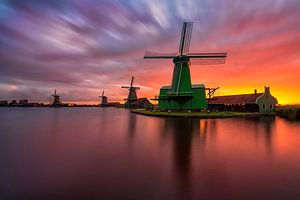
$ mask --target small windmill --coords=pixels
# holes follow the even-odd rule
[[[50,96],[52,96],[52,100],[51,103],[52,101],[51,105],[54,106],[61,106],[62,104],[61,99],[60,101],[60,97],[61,96],[57,95],[56,90],[55,88],[54,94]]]
[[[125,88],[129,90],[129,93],[127,99],[123,99],[128,101],[125,103],[125,107],[130,108],[132,102],[137,100],[138,99],[137,96],[136,90],[139,90],[140,88],[141,87],[137,87],[133,86],[134,82],[134,77],[133,75],[131,81],[130,86],[121,86],[121,88]]]
[[[173,59],[174,67],[172,82],[172,86],[164,86],[161,88],[159,97],[157,100],[159,101],[158,106],[165,109],[182,110],[201,109],[207,107],[207,103],[205,95],[205,88],[203,84],[192,85],[191,81],[190,72],[190,68],[189,70],[191,64],[201,65],[224,64],[227,54],[225,53],[193,53],[189,52],[193,23],[191,22],[184,22],[182,27],[181,38],[179,46],[179,53],[158,53],[154,52],[146,51],[144,57],[146,59]]]
[[[101,99],[101,103],[100,106],[102,107],[106,107],[108,105],[107,96],[104,96],[104,89],[101,96],[98,97]]]

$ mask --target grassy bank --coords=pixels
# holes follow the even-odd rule
[[[140,114],[144,115],[162,117],[176,117],[195,118],[221,118],[240,117],[245,117],[258,116],[261,114],[255,113],[235,112],[190,112],[170,112],[162,111],[144,110],[140,110],[136,109],[138,110],[131,110],[132,113]]]
[[[300,120],[300,105],[293,105],[289,106],[280,106],[276,108],[276,115],[282,117],[292,120]]]

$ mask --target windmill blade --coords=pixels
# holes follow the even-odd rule
[[[121,88],[127,88],[127,89],[131,87],[129,86],[121,86]]]
[[[139,87],[130,87],[136,90],[139,90],[141,88]]]
[[[202,58],[217,57],[222,57],[226,58],[227,57],[227,53],[187,53],[187,57],[188,56],[191,58]]]
[[[130,87],[134,86],[133,85],[134,80],[134,76],[132,76],[131,83],[130,82]]]
[[[192,34],[193,24],[192,22],[189,22],[187,26],[185,39],[184,42],[183,52],[181,53],[186,54],[188,52],[189,52],[190,45],[191,39]]]
[[[179,47],[179,51],[180,55],[183,55],[187,53],[188,52],[189,52],[190,43],[191,39],[192,30],[193,26],[193,22],[184,22],[182,27],[181,38]]]
[[[204,57],[200,58],[190,58],[190,63],[193,65],[212,65],[221,64],[225,64],[226,57]]]
[[[146,51],[144,57],[146,59],[168,59],[172,58],[170,59],[177,57],[177,53],[159,53],[150,51]]]
[[[103,89],[102,96],[103,98],[104,95],[104,91]]]
[[[223,64],[225,63],[227,55],[227,53],[190,53],[186,54],[188,55],[190,59],[190,63],[196,65],[208,65]]]

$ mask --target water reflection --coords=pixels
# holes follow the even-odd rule
[[[275,132],[274,128],[275,118],[271,117],[263,118],[219,120],[215,119],[200,120],[198,119],[171,119],[173,118],[164,119],[164,125],[162,133],[164,141],[167,137],[172,140],[173,164],[174,177],[177,190],[181,199],[193,199],[192,193],[215,198],[229,196],[233,197],[238,196],[246,198],[242,193],[238,192],[233,196],[228,189],[230,186],[230,175],[231,167],[235,168],[238,166],[232,166],[231,162],[236,162],[236,160],[240,160],[239,166],[246,169],[252,165],[258,157],[254,156],[248,158],[245,156],[256,152],[261,148],[265,149],[265,155],[269,159],[273,151],[274,136]],[[239,174],[245,171],[238,167],[235,173]],[[202,178],[195,180],[195,175]],[[214,192],[217,187],[218,193]],[[192,170],[198,169],[196,173]],[[227,155],[230,152],[232,156]],[[226,155],[229,159],[225,159]],[[246,165],[252,162],[249,166]],[[245,176],[242,174],[239,176]]]
[[[25,111],[16,109],[4,111],[0,109],[0,143],[0,199],[38,199],[47,199],[51,194],[68,199],[123,199],[262,199],[285,199],[282,197],[293,197],[300,199],[299,187],[300,183],[300,123],[291,123],[279,118],[231,119],[210,119],[204,120],[194,119],[158,118],[135,115],[124,109],[105,108],[29,109]]]
[[[273,151],[274,136],[275,132],[274,127],[275,120],[276,118],[271,116],[268,116],[264,117],[260,117],[247,119],[245,120],[251,123],[248,123],[252,126],[253,130],[252,133],[254,133],[256,138],[257,143],[258,142],[262,142],[263,141],[265,149],[265,151],[269,157],[272,155]]]
[[[128,138],[128,142],[131,143],[133,141],[136,134],[137,124],[137,115],[132,113],[130,113],[128,117],[128,125],[127,130]]]
[[[206,144],[207,145],[209,139],[210,144],[213,144],[215,140],[217,132],[217,121],[214,119],[201,119],[199,123],[200,128],[199,137],[200,137],[198,141],[197,139],[198,144],[197,146],[199,154],[200,153],[204,153],[205,149]]]
[[[185,119],[177,118],[173,119],[169,118],[165,120],[165,133],[171,135],[173,142],[173,148],[172,146],[173,151],[175,178],[177,178],[176,183],[178,183],[178,190],[181,191],[181,195],[186,199],[190,193],[189,191],[190,187],[190,171],[191,165],[192,149],[193,137],[200,135],[200,129],[200,124],[199,120],[191,119]],[[206,132],[201,133],[202,136],[206,136]],[[207,130],[205,127],[203,131]]]

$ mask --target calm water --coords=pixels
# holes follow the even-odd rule
[[[300,123],[287,121],[279,118],[250,119],[210,119],[206,120],[192,119],[158,118],[130,114],[128,110],[111,108],[0,108],[0,199],[147,199],[291,199],[300,199]]]

